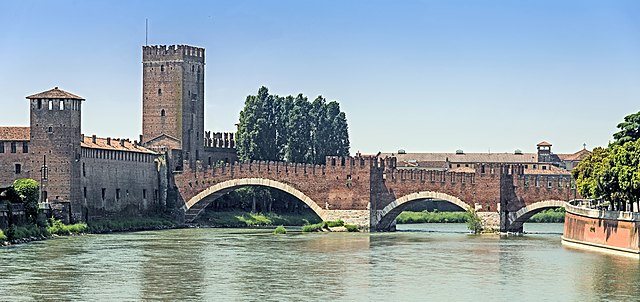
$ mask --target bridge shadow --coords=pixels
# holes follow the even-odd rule
[[[408,199],[402,202],[402,197],[395,202],[390,204],[381,211],[379,211],[377,229],[379,231],[396,231],[396,219],[404,211],[418,212],[427,211],[432,212],[436,211],[441,212],[462,212],[467,211],[465,205],[459,202],[453,202],[450,200],[430,198],[422,198],[418,197],[415,199]]]
[[[186,222],[193,222],[203,211],[208,205],[231,192],[244,187],[262,187],[280,191],[286,193],[304,204],[316,214],[321,220],[325,220],[326,216],[325,210],[321,208],[318,204],[309,197],[289,184],[269,179],[259,178],[243,178],[239,179],[234,179],[218,183],[203,190],[190,199],[186,201],[184,206]]]
[[[264,219],[266,214],[271,221],[255,221],[256,225],[269,224],[298,225],[321,222],[323,218],[320,214],[301,199],[287,191],[264,185],[242,185],[230,187],[216,191],[204,197],[192,206],[187,212],[192,217],[187,217],[187,222],[201,223],[211,225],[231,227],[244,226],[241,219]],[[256,216],[252,213],[262,213],[263,215]]]

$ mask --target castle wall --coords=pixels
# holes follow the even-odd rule
[[[165,203],[164,196],[165,192],[159,185],[162,180],[166,175],[166,170],[160,171],[162,163],[157,155],[144,153],[82,148],[82,157],[81,161],[82,171],[81,181],[83,206],[83,218],[89,220],[103,217],[134,216],[163,209]]]
[[[30,163],[28,150],[29,142],[25,141],[0,141],[0,167],[0,187],[6,187],[11,186],[16,179],[25,178],[32,178],[39,180],[40,177],[39,168],[32,169],[31,162]],[[12,143],[15,147],[15,153],[12,153]],[[27,144],[27,150],[24,150],[23,144]],[[15,165],[21,165],[17,168]]]

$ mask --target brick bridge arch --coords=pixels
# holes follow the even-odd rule
[[[285,183],[270,179],[262,178],[241,178],[237,179],[233,179],[217,183],[203,190],[188,200],[183,207],[186,222],[193,222],[197,217],[209,204],[227,193],[244,186],[261,186],[273,188],[288,193],[304,203],[312,209],[323,221],[326,220],[326,214],[324,210],[318,206],[316,202],[306,195],[292,186]]]
[[[381,210],[378,211],[377,216],[377,230],[382,231],[390,230],[397,216],[412,202],[428,199],[435,200],[441,200],[452,203],[466,211],[470,209],[470,206],[457,197],[445,193],[430,191],[423,191],[405,195],[397,199],[386,206]]]
[[[544,210],[554,208],[565,207],[565,201],[559,200],[543,200],[545,201],[536,202],[528,205],[522,208],[516,212],[512,212],[508,214],[507,221],[507,232],[515,232],[519,233],[523,232],[523,224],[530,218],[534,215]]]

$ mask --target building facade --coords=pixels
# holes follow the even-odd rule
[[[68,221],[85,221],[115,216],[135,216],[163,210],[175,204],[173,171],[180,170],[183,160],[194,162],[198,160],[213,165],[221,161],[230,162],[237,160],[233,133],[204,132],[204,49],[185,45],[168,46],[144,46],[142,50],[143,66],[143,99],[142,134],[139,141],[119,138],[88,136],[81,134],[82,105],[86,99],[56,87],[50,90],[28,96],[30,115],[30,127],[0,127],[0,187],[10,186],[16,179],[29,178],[37,180],[41,186],[41,203],[46,206],[67,208]]]

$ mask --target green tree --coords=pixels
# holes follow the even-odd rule
[[[246,97],[244,109],[240,112],[238,130],[236,135],[237,143],[237,149],[240,160],[279,160],[278,156],[279,152],[278,147],[275,143],[276,135],[276,104],[278,97],[269,94],[268,89],[263,86],[258,91],[256,96],[251,95]]]
[[[623,119],[625,120],[616,126],[621,130],[613,135],[616,143],[621,145],[628,142],[634,141],[640,138],[640,112],[628,115]]]
[[[310,157],[312,131],[311,130],[311,122],[309,115],[311,109],[311,105],[306,97],[300,94],[294,100],[293,106],[289,112],[287,123],[287,131],[288,139],[286,149],[286,154],[285,158],[287,161],[299,163],[307,163]]]
[[[24,178],[15,180],[13,184],[13,188],[21,200],[24,204],[25,210],[27,216],[30,221],[35,222],[37,217],[39,194],[39,183],[32,179]]]
[[[237,149],[240,160],[284,160],[292,162],[321,164],[325,162],[325,157],[332,155],[349,156],[349,144],[347,120],[345,113],[341,111],[338,103],[334,101],[328,102],[320,95],[312,103],[303,95],[282,97],[271,95],[266,87],[261,87],[256,95],[247,96],[244,107],[240,114],[236,137],[237,141]]]

